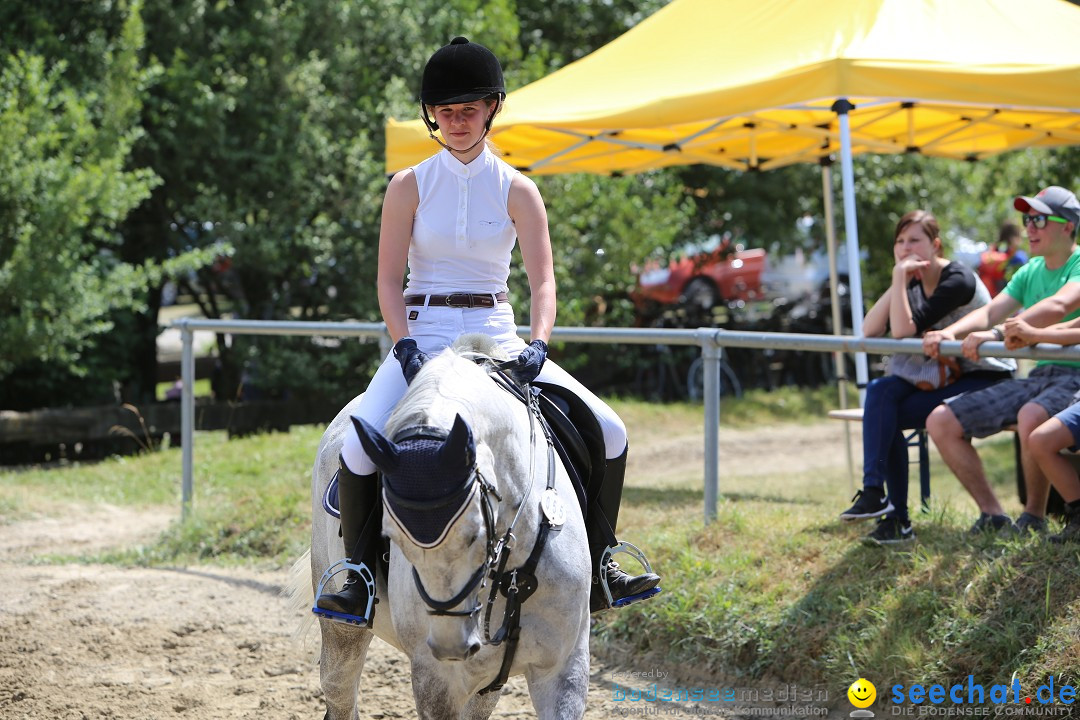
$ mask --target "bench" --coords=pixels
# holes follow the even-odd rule
[[[930,467],[928,437],[925,428],[903,429],[906,444],[909,448],[918,447],[920,492],[922,507],[924,511],[928,510],[930,494]],[[849,408],[828,411],[829,418],[851,422],[863,422],[863,408]]]

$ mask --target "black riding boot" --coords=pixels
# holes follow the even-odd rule
[[[634,577],[623,571],[615,561],[610,559],[600,568],[606,550],[619,544],[615,534],[625,475],[627,448],[620,456],[606,461],[602,483],[596,492],[589,492],[586,524],[593,567],[594,581],[590,607],[593,612],[610,607],[600,582],[601,573],[605,573],[612,602],[635,596],[655,588],[662,579],[656,574],[648,571]]]
[[[350,563],[366,565],[373,581],[377,568],[376,564],[380,547],[381,511],[379,500],[379,485],[375,474],[360,476],[350,470],[340,458],[338,476],[338,498],[343,542]],[[317,608],[349,616],[360,625],[370,627],[374,613],[373,606],[369,617],[365,617],[369,598],[369,585],[359,573],[350,569],[341,590],[337,593],[321,595],[316,602]]]

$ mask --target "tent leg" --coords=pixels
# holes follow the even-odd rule
[[[833,335],[843,335],[840,302],[838,288],[838,278],[834,211],[832,199],[831,159],[822,157],[821,165],[823,192],[824,214],[830,283],[831,318]],[[848,408],[847,389],[848,380],[843,352],[838,351],[833,353],[835,373],[837,379],[839,396],[839,407],[844,410]],[[852,450],[850,423],[844,423],[845,442],[850,491],[854,493],[855,487],[854,462]]]
[[[855,194],[849,111],[855,107],[846,99],[840,99],[835,102],[831,109],[838,114],[841,146],[841,170],[847,255],[849,271],[849,288],[853,331],[855,337],[863,338],[863,303],[857,221],[855,205]],[[856,382],[859,389],[859,404],[863,407],[865,399],[865,390],[868,380],[867,356],[863,351],[855,354],[856,368]]]

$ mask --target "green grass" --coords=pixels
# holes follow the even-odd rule
[[[1080,649],[1075,640],[1080,622],[1080,552],[1031,539],[967,538],[965,532],[976,515],[973,504],[935,454],[932,471],[934,498],[929,512],[913,515],[919,542],[901,551],[859,543],[871,525],[838,523],[836,516],[845,505],[846,472],[822,477],[812,472],[780,478],[740,475],[737,465],[721,471],[722,497],[715,522],[706,527],[701,519],[703,493],[691,483],[666,489],[675,498],[665,503],[653,503],[646,478],[633,478],[620,519],[621,534],[650,549],[651,561],[666,577],[664,595],[601,619],[596,630],[598,652],[615,660],[631,652],[690,680],[724,679],[748,684],[762,680],[841,689],[860,676],[870,679],[881,690],[894,684],[961,682],[970,674],[987,685],[1010,680],[1014,671],[1025,687],[1037,687],[1051,673],[1059,684],[1078,681]],[[993,486],[1009,512],[1018,515],[1011,437],[1003,436],[979,446]]]
[[[973,504],[935,454],[932,472],[934,497],[930,513],[913,516],[919,542],[901,551],[864,546],[857,540],[870,529],[866,524],[845,525],[834,519],[851,494],[843,457],[827,470],[752,471],[736,457],[721,457],[721,500],[715,522],[704,526],[701,463],[693,458],[664,458],[634,471],[634,438],[649,433],[662,438],[701,436],[702,406],[617,400],[612,403],[631,429],[631,465],[620,522],[620,535],[645,549],[664,578],[664,593],[650,602],[598,617],[593,647],[600,656],[641,667],[660,667],[681,678],[826,687],[838,697],[856,677],[867,677],[882,691],[895,683],[960,683],[971,673],[981,683],[1009,682],[1014,673],[1026,687],[1035,687],[1053,674],[1058,685],[1080,681],[1080,551],[1031,540],[966,539],[964,533],[975,515]],[[305,548],[310,524],[309,471],[322,428],[298,427],[291,432],[227,441],[223,433],[201,433],[197,436],[194,510],[188,524],[175,523],[150,545],[86,557],[45,558],[54,562],[104,561],[123,564],[268,563],[283,568]],[[0,473],[0,521],[9,522],[41,513],[66,513],[103,504],[180,510],[180,449],[173,449],[98,463]],[[735,430],[814,421],[835,405],[835,391],[781,391],[724,402],[721,429]],[[1004,435],[979,447],[991,480],[1008,511],[1017,514],[1011,438]]]
[[[807,389],[784,387],[772,391],[750,390],[740,398],[724,398],[721,403],[720,414],[722,427],[743,428],[787,422],[807,423],[818,421],[830,410],[838,407],[838,393],[834,387]],[[629,428],[639,427],[653,433],[671,428],[682,430],[693,424],[700,428],[703,424],[703,403],[676,402],[659,404],[631,398],[623,398],[613,402]],[[849,394],[849,405],[856,402],[856,398]]]

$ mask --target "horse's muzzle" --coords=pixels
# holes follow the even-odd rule
[[[429,637],[427,643],[435,659],[441,662],[454,662],[467,660],[477,653],[482,647],[481,642],[474,636],[466,642],[459,644],[449,645],[438,642],[433,637]]]

